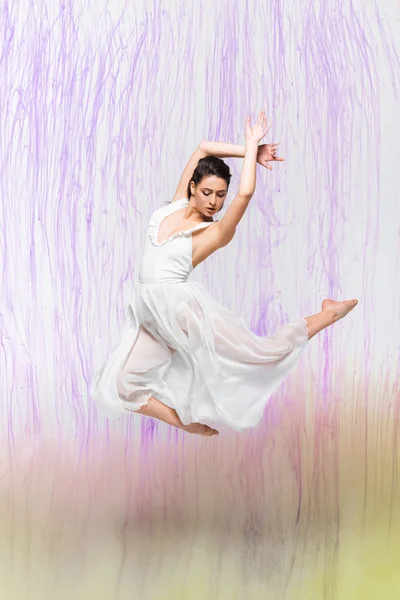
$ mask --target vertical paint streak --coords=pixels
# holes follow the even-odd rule
[[[400,131],[400,7],[392,1],[274,1],[186,3],[180,0],[126,3],[83,0],[35,3],[23,0],[1,5],[0,90],[0,450],[0,586],[6,598],[26,598],[32,589],[41,598],[87,597],[228,598],[398,598],[399,517],[399,283],[400,232],[398,146]],[[270,172],[257,166],[257,190],[232,244],[211,257],[192,274],[221,302],[236,312],[260,335],[269,335],[288,319],[319,312],[323,298],[360,298],[355,314],[314,338],[298,369],[271,398],[259,428],[240,435],[226,432],[216,440],[197,439],[133,413],[111,422],[99,413],[88,392],[93,374],[119,339],[150,213],[171,197],[190,154],[203,138],[242,144],[245,119],[263,107],[274,121],[269,141],[279,141],[285,161]],[[233,175],[227,206],[237,191],[242,160],[228,159]]]

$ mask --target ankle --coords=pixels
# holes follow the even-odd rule
[[[179,417],[175,410],[169,407],[168,406],[168,411],[166,415],[165,416],[165,422],[171,426],[177,427],[177,428],[181,429],[183,426],[182,422]]]
[[[333,323],[339,320],[339,315],[337,311],[335,310],[329,309],[327,309],[322,311],[322,314],[326,315],[331,322]]]

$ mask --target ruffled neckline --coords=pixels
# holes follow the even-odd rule
[[[190,228],[176,232],[161,242],[158,241],[158,233],[159,227],[164,218],[175,212],[184,206],[189,204],[189,201],[186,197],[169,204],[165,207],[164,206],[160,209],[154,212],[150,220],[148,230],[148,234],[154,246],[162,246],[171,241],[177,238],[187,236],[193,232],[206,227],[215,222],[216,221],[204,222]],[[169,209],[166,212],[165,208]],[[173,206],[171,211],[171,205]]]

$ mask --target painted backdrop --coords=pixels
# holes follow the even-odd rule
[[[0,387],[0,600],[53,599],[310,600],[396,600],[400,591],[399,396],[400,283],[399,279],[400,7],[390,0],[309,0],[216,2],[84,0],[58,2],[21,0],[1,4],[0,132],[1,192],[0,215]],[[243,434],[226,432],[211,440],[192,436],[132,413],[112,422],[99,413],[88,391],[92,377],[119,338],[150,212],[172,197],[185,163],[201,139],[243,144],[245,119],[264,107],[274,123],[267,140],[280,142],[285,161],[270,172],[258,166],[256,194],[233,242],[192,273],[223,304],[240,314],[254,331],[265,336],[289,320],[319,312],[323,298],[359,299],[359,305],[347,318],[312,339],[297,368],[271,398],[261,425]],[[237,189],[242,160],[227,159],[233,173],[230,200]]]

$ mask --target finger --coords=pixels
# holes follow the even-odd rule
[[[283,161],[286,160],[282,157],[275,157],[274,160],[277,161]]]
[[[272,170],[272,166],[268,163],[265,164],[265,165],[267,169]]]

